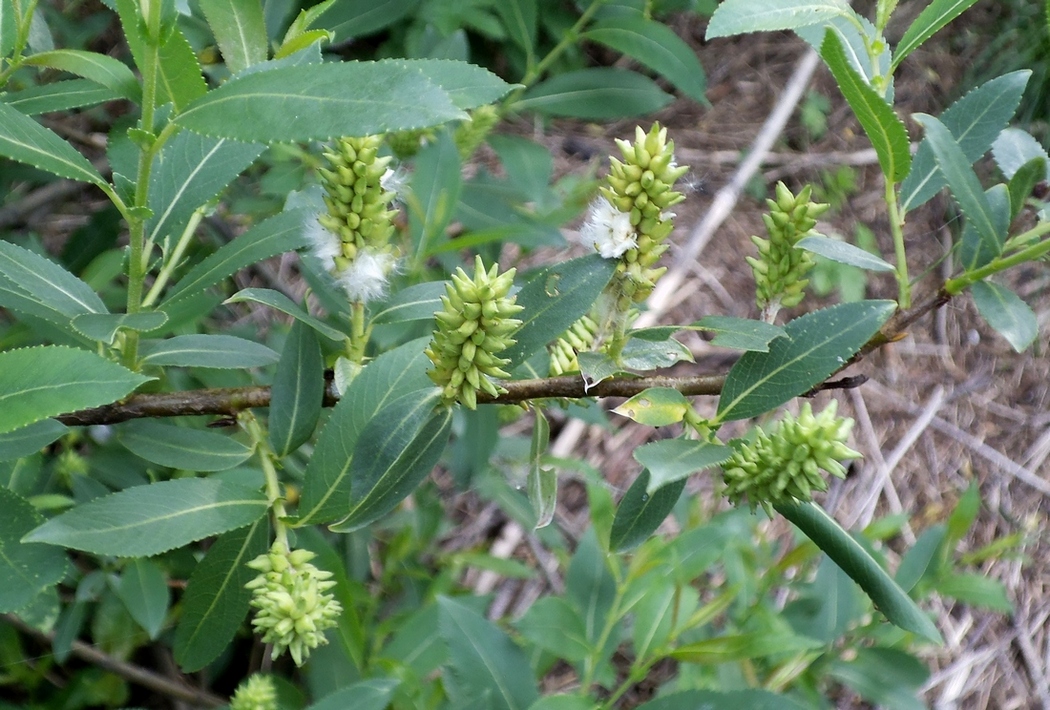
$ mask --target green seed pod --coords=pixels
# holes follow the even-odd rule
[[[257,610],[251,623],[264,642],[273,644],[272,658],[276,658],[286,650],[290,652],[295,663],[301,666],[314,648],[328,643],[322,632],[337,624],[336,619],[342,612],[342,607],[328,591],[336,584],[330,579],[333,573],[320,570],[311,563],[314,553],[304,550],[289,551],[282,543],[276,541],[269,551],[246,564],[260,574],[245,586],[252,591],[251,606]]]
[[[513,283],[514,269],[499,275],[498,264],[487,270],[479,255],[475,260],[475,273],[472,279],[460,268],[453,274],[443,302],[444,310],[436,314],[437,326],[433,339],[425,352],[435,367],[427,373],[443,391],[443,398],[447,406],[457,401],[471,409],[476,408],[476,393],[480,389],[495,397],[502,390],[489,379],[493,377],[505,378],[510,376],[500,368],[509,361],[497,355],[515,342],[508,336],[522,324],[514,316],[522,310],[508,294]]]
[[[751,236],[758,250],[759,260],[748,259],[756,281],[756,303],[760,309],[774,303],[784,306],[798,305],[802,298],[806,275],[815,263],[810,252],[795,248],[795,244],[804,237],[816,234],[813,230],[816,224],[814,215],[824,214],[829,205],[809,202],[812,191],[810,186],[803,187],[798,196],[794,195],[781,181],[775,188],[776,200],[767,200],[770,212],[762,217],[770,239]]]
[[[753,509],[760,504],[770,513],[773,504],[795,500],[805,502],[812,500],[812,491],[827,491],[827,482],[818,472],[823,470],[842,479],[847,471],[841,462],[861,457],[845,444],[853,424],[853,420],[836,417],[837,405],[834,401],[818,415],[814,415],[808,402],[804,403],[798,418],[786,413],[769,434],[760,429],[753,442],[734,442],[735,453],[722,467],[726,488],[724,493],[735,506],[746,499]]]
[[[234,695],[229,704],[229,710],[278,710],[276,689],[272,677],[264,674],[253,674],[240,684],[237,688]]]
[[[310,236],[315,254],[333,274],[353,302],[366,302],[384,293],[388,275],[394,267],[398,253],[388,244],[394,230],[392,219],[397,213],[389,208],[396,194],[384,186],[392,157],[378,157],[382,136],[367,136],[362,138],[341,138],[324,155],[330,166],[318,170],[326,193],[324,199],[328,212],[317,220],[337,243],[334,249],[323,234]],[[337,252],[341,259],[333,259]]]
[[[555,341],[550,347],[551,360],[549,372],[550,376],[558,376],[580,370],[576,354],[593,348],[599,331],[598,323],[590,315],[584,315],[571,326],[568,332]]]

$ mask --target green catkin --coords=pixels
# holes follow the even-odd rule
[[[560,337],[549,347],[550,357],[549,375],[558,376],[573,372],[580,371],[577,357],[578,353],[590,350],[594,347],[599,329],[598,323],[588,315],[584,315],[577,321]]]
[[[672,189],[675,182],[688,171],[686,167],[675,165],[674,142],[667,140],[667,129],[655,123],[647,134],[637,126],[634,143],[616,139],[623,161],[610,157],[611,168],[604,184],[599,189],[606,202],[622,215],[626,215],[634,241],[619,256],[620,262],[617,267],[620,289],[625,299],[622,310],[629,308],[630,304],[643,302],[653,290],[656,281],[667,269],[654,266],[668,247],[666,240],[672,231],[674,215],[669,209],[685,197]],[[599,248],[599,252],[606,257],[610,250]]]
[[[591,206],[587,220],[581,229],[581,240],[592,245],[602,258],[616,259],[616,272],[587,319],[579,321],[552,345],[550,373],[556,375],[578,369],[577,354],[582,350],[600,348],[617,360],[626,338],[626,328],[637,314],[635,305],[646,300],[666,268],[655,266],[668,247],[666,241],[673,229],[674,214],[668,210],[685,197],[672,189],[675,182],[688,171],[686,167],[675,165],[674,142],[667,140],[667,130],[656,122],[647,133],[636,126],[634,143],[616,139],[623,161],[610,157],[610,170],[599,190],[601,195]],[[574,340],[585,341],[582,349]]]
[[[318,169],[325,191],[326,212],[317,219],[327,234],[313,235],[314,251],[354,302],[368,302],[384,293],[388,275],[394,268],[398,255],[397,249],[390,242],[395,229],[393,220],[397,213],[389,208],[396,195],[384,186],[392,157],[378,155],[383,136],[367,136],[361,138],[345,137],[338,140],[331,149],[323,153],[329,167]]]
[[[258,571],[258,576],[244,586],[252,591],[251,606],[256,609],[252,624],[256,633],[260,634],[264,642],[273,644],[272,656],[274,660],[285,651],[289,651],[296,665],[302,665],[315,647],[328,644],[323,632],[334,625],[343,608],[327,591],[335,586],[331,572],[320,570],[310,562],[316,554],[303,549],[291,551],[281,542],[275,542],[270,551],[249,562],[247,566]]]
[[[461,160],[466,160],[479,148],[493,128],[497,125],[500,119],[499,109],[493,105],[485,105],[479,107],[472,112],[470,118],[460,123],[455,130],[453,138]]]
[[[794,247],[803,237],[816,235],[815,228],[817,219],[829,209],[829,204],[811,202],[812,187],[808,185],[795,196],[782,182],[778,182],[776,189],[776,200],[766,200],[770,212],[763,217],[769,238],[750,237],[758,250],[758,257],[746,257],[747,262],[751,265],[756,283],[756,304],[761,309],[796,306],[802,300],[807,282],[806,276],[815,264],[811,253]]]
[[[828,485],[820,470],[844,479],[846,470],[841,461],[860,458],[861,454],[849,448],[846,444],[854,420],[836,416],[837,404],[834,400],[818,415],[814,415],[808,402],[803,404],[798,418],[786,413],[768,434],[760,428],[753,442],[735,442],[735,453],[722,467],[726,487],[724,494],[736,506],[746,499],[753,509],[759,505],[771,513],[773,504],[792,501],[810,502],[813,491],[826,491]]]
[[[229,704],[229,710],[278,710],[277,697],[275,685],[271,676],[260,674],[253,674],[240,684],[237,688],[234,695]]]
[[[442,299],[443,309],[435,314],[437,325],[433,338],[425,352],[435,367],[427,373],[442,390],[443,401],[447,406],[457,401],[472,410],[477,407],[477,391],[483,391],[494,397],[505,391],[490,378],[509,378],[510,374],[501,369],[510,361],[497,355],[515,342],[511,336],[522,324],[515,317],[522,309],[509,294],[516,269],[499,274],[497,263],[487,270],[481,258],[477,255],[473,279],[460,268],[454,273]]]

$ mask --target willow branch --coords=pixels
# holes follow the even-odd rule
[[[121,677],[126,680],[172,698],[203,707],[218,707],[226,704],[226,700],[216,695],[161,675],[142,667],[127,662],[105,653],[91,645],[78,640],[72,640],[71,653],[78,658]],[[2,614],[0,619],[24,633],[35,637],[48,644],[53,642],[55,634],[42,632],[11,614]]]
[[[112,424],[139,418],[202,415],[234,417],[243,410],[270,406],[271,389],[265,386],[254,387],[194,390],[170,393],[146,393],[134,395],[120,402],[61,415],[55,418],[66,425],[77,426]],[[514,404],[542,398],[631,397],[651,387],[669,387],[689,396],[720,395],[726,374],[687,376],[618,376],[589,385],[581,375],[573,375],[502,382],[506,392],[495,398],[479,391],[477,402],[491,404]],[[879,331],[840,370],[858,361],[871,352],[904,336],[908,328],[926,314],[945,305],[952,296],[942,289],[912,308],[895,313]],[[826,382],[813,389],[845,389],[859,386],[864,379],[855,377]],[[324,406],[332,406],[340,399],[329,376],[325,385]]]

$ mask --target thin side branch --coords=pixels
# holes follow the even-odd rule
[[[89,663],[119,676],[126,680],[172,698],[199,706],[210,707],[217,707],[227,704],[225,699],[211,693],[171,679],[144,668],[113,657],[88,644],[78,640],[72,640],[71,654]],[[24,633],[49,644],[53,642],[54,634],[42,633],[12,614],[2,614],[0,619]]]
[[[56,419],[66,425],[78,426],[113,424],[134,419],[193,415],[234,416],[247,409],[269,407],[271,391],[266,385],[254,387],[195,390],[170,393],[146,393],[133,395],[121,402],[59,415]],[[726,374],[693,376],[677,376],[614,377],[589,386],[581,375],[510,381],[502,383],[507,391],[498,397],[492,397],[482,392],[478,393],[478,403],[516,404],[527,401],[546,398],[631,397],[651,387],[670,387],[688,396],[719,395],[725,382]],[[871,352],[904,336],[906,330],[924,315],[946,304],[952,297],[942,289],[909,310],[897,312],[842,369],[858,361]],[[819,384],[814,390],[854,388],[863,383],[863,377],[851,377]],[[340,399],[330,378],[326,383],[324,406],[332,406]]]

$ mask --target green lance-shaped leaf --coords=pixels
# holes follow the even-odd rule
[[[677,660],[701,664],[712,664],[727,663],[776,655],[782,653],[791,653],[816,649],[826,646],[823,642],[792,633],[762,631],[719,636],[678,646],[669,655]]]
[[[417,156],[412,181],[412,188],[406,196],[408,210],[410,235],[418,253],[427,253],[445,237],[445,229],[452,218],[462,187],[461,166],[458,151],[450,133],[444,130],[439,137],[421,150]]]
[[[263,518],[248,526],[222,534],[209,549],[204,558],[198,563],[190,577],[182,601],[182,615],[176,630],[174,645],[174,658],[184,672],[194,672],[211,662],[225,649],[240,627],[248,611],[252,592],[244,587],[257,573],[245,565],[268,549],[268,526]]]
[[[565,580],[566,586],[566,596],[583,622],[586,642],[592,647],[598,643],[616,595],[616,582],[608,568],[606,560],[606,553],[601,549],[596,528],[591,528],[581,540],[570,562]],[[612,502],[609,498],[608,504],[611,515]]]
[[[137,66],[144,67],[151,52],[156,54],[158,104],[172,103],[176,111],[181,111],[193,100],[204,95],[207,89],[196,54],[178,26],[173,27],[164,37],[161,45],[154,50],[145,34],[145,23],[139,11],[139,3],[135,0],[116,0],[116,6],[127,43]]]
[[[342,343],[346,339],[346,334],[326,324],[312,316],[281,292],[263,288],[249,288],[239,291],[223,303],[253,302],[265,305],[292,317],[298,322],[310,327],[317,333],[333,341]]]
[[[21,113],[28,116],[95,105],[120,98],[120,93],[85,79],[70,79],[10,92],[0,97],[0,103],[4,103],[16,109]]]
[[[1033,158],[1021,166],[1009,177],[1008,190],[1010,201],[1010,222],[1016,219],[1024,207],[1027,200],[1038,183],[1046,181],[1048,160],[1044,157],[1039,156]]]
[[[252,142],[323,140],[344,135],[368,135],[427,127],[463,117],[461,109],[439,83],[447,72],[453,90],[460,92],[464,99],[509,90],[509,85],[481,68],[471,67],[469,74],[481,88],[476,91],[467,88],[463,70],[460,65],[445,72],[431,64],[428,78],[419,63],[396,60],[377,62],[312,64],[261,71],[234,78],[191,104],[176,120],[181,126],[202,134]]]
[[[125,396],[150,379],[87,351],[59,346],[38,346],[0,353],[0,434],[5,433],[62,413],[111,403]]]
[[[794,29],[796,33],[819,53],[827,30],[832,28],[837,34],[850,61],[851,66],[870,84],[876,76],[882,76],[887,83],[886,96],[891,104],[894,91],[890,72],[890,51],[884,51],[875,57],[870,57],[868,48],[879,43],[886,44],[886,40],[869,20],[853,11],[848,15],[843,15],[821,23]]]
[[[942,552],[947,530],[945,524],[936,524],[924,530],[914,544],[904,552],[897,567],[894,581],[905,591],[911,593],[918,583],[926,579],[933,579],[940,576],[946,558]]]
[[[945,110],[939,119],[950,131],[971,164],[1000,142],[1000,137],[1015,130],[1004,128],[1016,111],[1031,73],[1028,69],[997,77],[972,90]],[[946,185],[946,181],[938,166],[928,138],[921,142],[913,159],[911,172],[901,185],[900,192],[902,210],[908,211],[926,202]],[[1001,165],[1007,175],[1013,174]]]
[[[68,427],[53,419],[45,419],[4,434],[0,434],[0,461],[10,461],[34,454],[58,439],[69,431]]]
[[[984,265],[1002,253],[1002,247],[1008,227],[1003,218],[1009,218],[1008,198],[1004,216],[1002,209],[993,209],[991,200],[982,187],[969,161],[948,129],[936,118],[923,114],[915,114],[914,118],[923,125],[938,165],[946,180],[953,196],[967,220],[967,226],[973,229],[971,243],[966,250],[970,257],[963,265],[970,269]]]
[[[299,510],[299,525],[330,522],[346,515],[351,486],[350,470],[356,444],[361,433],[377,413],[403,393],[421,390],[432,385],[425,372],[429,362],[423,352],[427,340],[419,338],[381,355],[368,365],[352,382],[332,412],[317,441],[313,455],[306,468]]]
[[[166,304],[191,296],[248,266],[270,257],[306,246],[308,242],[305,235],[306,220],[314,217],[302,209],[287,210],[256,225],[203,260],[190,270],[176,285],[167,300]]]
[[[0,507],[3,511],[0,521],[0,614],[17,611],[28,605],[41,590],[60,581],[66,573],[66,556],[61,550],[45,545],[21,542],[24,535],[41,523],[41,518],[30,503],[6,487],[0,487]]]
[[[511,40],[525,51],[527,63],[530,67],[534,60],[538,21],[537,0],[507,0],[497,4],[495,8],[502,17],[504,25]]]
[[[943,643],[942,636],[929,618],[860,544],[820,507],[812,503],[782,503],[775,506],[776,510],[794,524],[836,563],[848,575],[860,586],[889,621],[901,628],[915,633],[935,643]]]
[[[263,146],[204,136],[185,131],[176,135],[164,145],[150,175],[149,206],[153,214],[147,225],[147,236],[160,245],[171,235],[176,235],[183,230],[194,211],[212,199],[255,160],[262,152]]]
[[[694,51],[666,25],[636,17],[613,16],[601,20],[583,34],[582,38],[596,41],[633,58],[664,77],[683,93],[701,104],[706,104],[706,80],[704,71]]]
[[[614,409],[615,413],[625,416],[643,425],[656,427],[679,423],[684,419],[686,413],[691,407],[688,399],[677,390],[669,387],[653,387],[633,396]]]
[[[877,272],[894,272],[894,267],[879,257],[865,250],[838,239],[820,236],[810,236],[802,239],[796,243],[795,247],[821,256],[832,261],[857,267],[866,270]]]
[[[1029,132],[1013,127],[1001,130],[992,144],[992,153],[996,164],[1006,177],[1012,179],[1023,166],[1036,159],[1042,159],[1048,167],[1048,172],[1044,175],[1050,177],[1050,155],[1042,145]],[[941,120],[947,124],[943,115]]]
[[[101,186],[106,184],[104,179],[86,158],[54,132],[8,105],[0,103],[0,155],[18,162],[25,163],[62,177]]]
[[[875,149],[882,170],[888,181],[895,183],[904,179],[910,170],[911,164],[910,145],[906,129],[891,107],[857,72],[850,63],[837,33],[830,29],[826,32],[821,49],[821,55],[831,70],[839,87]]]
[[[561,694],[543,696],[529,706],[528,710],[594,710],[597,706],[592,700],[577,695]]]
[[[673,337],[669,337],[663,340],[632,339],[627,342],[621,353],[620,364],[625,368],[638,371],[649,371],[668,367],[680,361],[694,362],[691,351],[684,345]]]
[[[251,456],[252,450],[229,436],[215,431],[185,427],[144,419],[123,423],[119,428],[119,440],[129,451],[146,460],[159,465],[176,469],[205,472],[226,470],[239,465]]]
[[[0,241],[0,273],[40,304],[69,318],[86,313],[106,313],[107,309],[101,299],[90,286],[54,262],[33,252],[5,241]]]
[[[968,269],[979,268],[986,265],[1001,255],[1008,234],[1012,208],[1009,187],[1004,184],[995,184],[984,192],[990,211],[990,215],[997,239],[991,239],[977,230],[977,223],[967,218],[959,239],[958,262]]]
[[[412,285],[400,290],[387,301],[377,306],[372,321],[375,325],[434,319],[435,312],[442,310],[441,296],[445,294],[447,281],[435,281]]]
[[[657,84],[647,77],[632,71],[605,67],[579,70],[560,74],[544,81],[529,89],[519,101],[514,104],[515,110],[527,110],[554,116],[562,116],[593,120],[602,120],[647,115],[662,108],[673,100],[673,96],[661,90]]]
[[[621,501],[613,521],[609,545],[611,550],[620,551],[632,548],[644,542],[659,526],[678,502],[686,482],[686,478],[682,477],[664,485],[651,494],[648,492],[650,475],[649,470],[643,470],[632,484]]]
[[[98,554],[125,557],[152,556],[210,536],[249,525],[264,515],[269,506],[266,497],[258,490],[214,479],[184,478],[134,487],[82,504],[48,521],[24,537],[24,542],[42,542]]]
[[[975,3],[978,0],[933,0],[910,25],[896,47],[891,72],[914,50]]]
[[[805,393],[843,366],[878,330],[897,307],[892,301],[866,301],[839,305],[807,314],[792,321],[783,328],[788,336],[771,341],[768,353],[748,352],[741,356],[728,375],[720,398],[717,418],[722,422],[753,417],[773,409],[794,397]]]
[[[351,38],[372,34],[399,21],[418,7],[418,0],[341,0],[322,17],[322,26],[334,32],[336,36],[335,42],[340,43]]]
[[[1014,610],[1013,605],[1002,582],[977,573],[949,573],[936,581],[934,587],[938,594],[952,598],[969,605],[977,606],[1003,614],[1011,614]]]
[[[74,329],[89,339],[108,344],[112,344],[118,332],[122,329],[140,332],[148,332],[156,330],[164,326],[168,320],[168,315],[158,311],[142,311],[130,314],[122,313],[115,314],[105,313],[86,313],[75,316],[71,322]]]
[[[245,68],[266,60],[268,55],[268,41],[262,3],[258,0],[210,0],[200,6],[218,44],[225,63],[231,74],[235,74]]]
[[[624,373],[624,368],[606,353],[585,351],[578,353],[577,362],[580,372],[584,379],[585,388],[589,388],[620,373]]]
[[[663,695],[658,699],[638,706],[637,710],[695,710],[699,708],[725,709],[744,708],[751,710],[804,710],[806,706],[790,697],[761,690],[748,690],[723,692],[707,690],[691,690]]]
[[[523,637],[536,646],[549,652],[564,660],[575,663],[586,658],[590,651],[590,645],[587,640],[583,621],[580,614],[562,597],[546,596],[540,598],[533,604],[522,618],[515,622],[516,628]]]
[[[608,283],[615,269],[615,260],[604,259],[595,254],[553,265],[532,276],[517,294],[517,304],[524,307],[521,317],[522,325],[514,335],[516,343],[500,355],[511,360],[506,370],[511,371],[540,349],[559,336],[577,320],[586,313]]]
[[[839,682],[855,691],[862,699],[873,706],[878,707],[918,710],[928,705],[920,699],[920,689],[929,680],[930,672],[925,662],[910,653],[890,647],[879,645],[871,647],[859,647],[855,657],[848,661],[837,659],[826,666],[827,677]]]
[[[306,710],[344,710],[349,707],[358,710],[385,710],[391,702],[395,691],[402,682],[396,678],[369,678],[339,689],[322,698],[317,702],[308,706]]]
[[[493,103],[505,95],[513,87],[481,67],[460,61],[440,59],[400,59],[396,60],[385,60],[419,72],[446,93],[456,108],[466,110]]]
[[[450,696],[458,707],[478,707],[477,703],[487,695],[488,700],[485,706],[497,710],[526,710],[539,696],[531,673],[521,671],[529,667],[527,658],[520,648],[516,646],[507,634],[476,612],[453,599],[439,597],[439,632],[449,647],[449,667],[444,679]]]
[[[131,70],[122,62],[110,56],[88,51],[64,49],[36,53],[25,59],[24,64],[28,65],[52,68],[71,73],[101,85],[115,92],[121,97],[137,103],[141,100],[141,87]]]
[[[0,56],[7,58],[12,52],[17,39],[19,18],[16,17],[16,12],[20,11],[20,6],[10,2],[0,3]]]
[[[749,0],[724,0],[712,16],[707,29],[706,39],[753,32],[795,29],[817,24],[841,16],[848,16],[851,11],[846,0],[766,0],[759,5]]]
[[[233,336],[206,334],[202,335],[183,335],[159,341],[142,341],[142,363],[157,366],[202,367],[224,369],[237,369],[263,366],[275,363],[279,360],[279,355],[271,349],[255,342]]]
[[[536,407],[534,425],[530,446],[529,467],[526,486],[529,499],[537,518],[536,529],[547,526],[553,518],[557,501],[557,472],[553,469],[544,469],[541,464],[549,442],[550,426],[541,407]]]
[[[433,387],[423,391],[410,392],[378,411],[358,437],[350,464],[351,489],[348,516],[329,528],[337,532],[351,532],[373,522],[391,510],[423,481],[436,464],[448,441],[451,430],[452,408],[438,406],[441,392]]]
[[[157,638],[170,606],[171,597],[166,575],[161,567],[148,559],[135,559],[130,561],[123,571],[116,586],[117,594],[136,623],[144,629],[152,640]]]
[[[646,444],[637,448],[634,452],[633,457],[649,471],[649,480],[646,492],[652,494],[663,485],[685,478],[694,473],[722,463],[729,459],[733,452],[730,447],[697,440],[681,439],[667,439]]]
[[[296,449],[312,435],[320,415],[324,392],[324,362],[316,332],[300,321],[296,321],[289,332],[273,382],[269,421],[269,436],[274,452],[280,457],[284,457]]]
[[[770,342],[785,335],[783,328],[762,321],[722,316],[707,316],[689,326],[694,329],[716,333],[711,344],[722,347],[762,352],[768,352]]]
[[[70,325],[70,318],[48,306],[38,297],[24,290],[1,273],[0,274],[0,307],[19,313],[34,316],[55,325],[68,332]]]
[[[970,287],[976,305],[981,316],[998,332],[1005,338],[1017,352],[1022,352],[1033,343],[1038,334],[1038,320],[1031,308],[1012,291],[991,281],[979,281]]]

